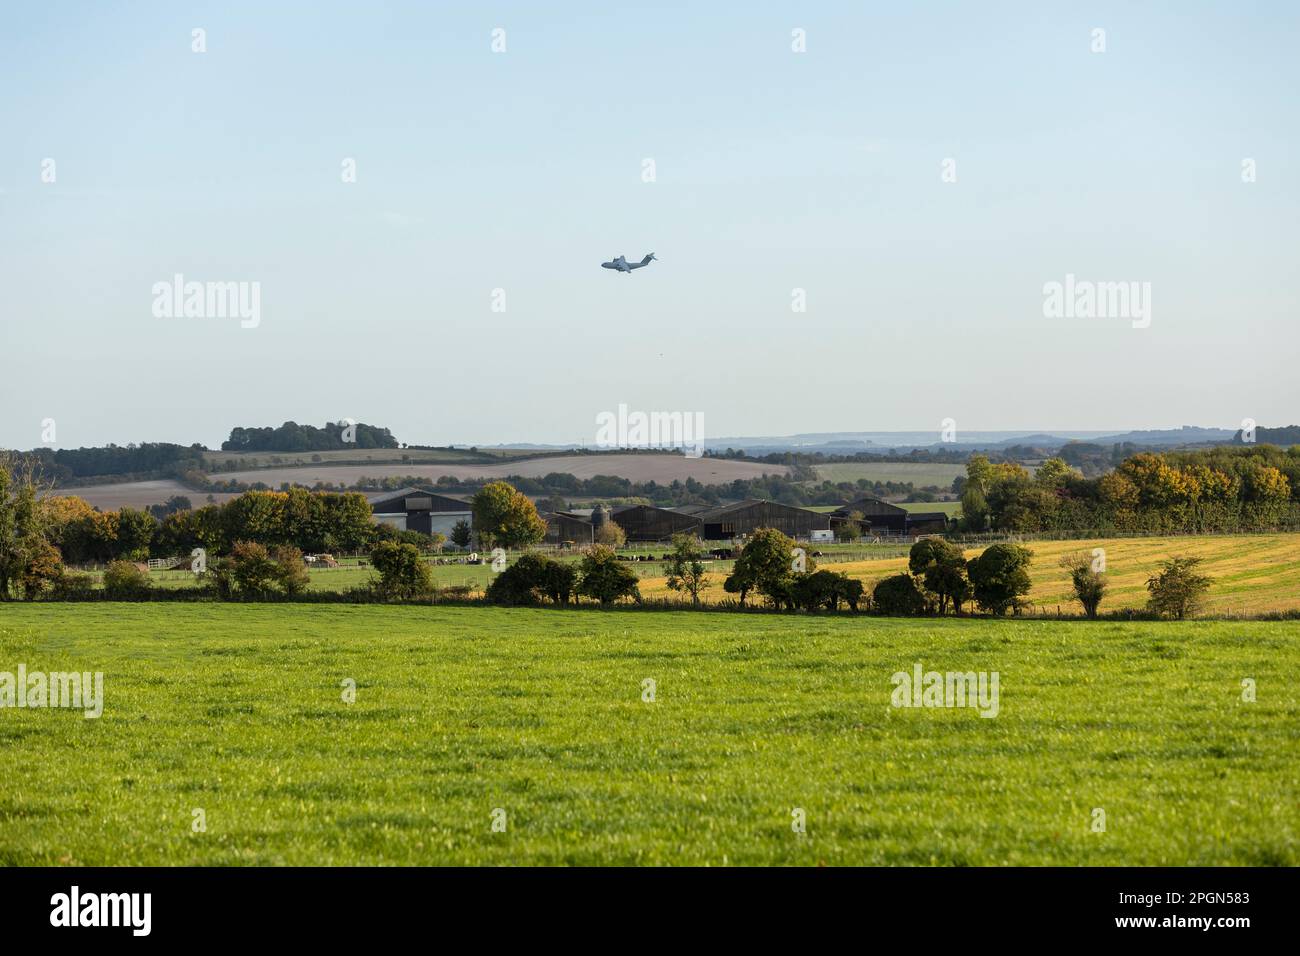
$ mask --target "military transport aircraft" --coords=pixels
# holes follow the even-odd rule
[[[652,261],[657,261],[655,254],[651,253],[645,256],[640,262],[636,262],[629,264],[626,260],[625,256],[620,256],[611,261],[601,263],[602,268],[615,270],[626,273],[630,273],[633,270],[644,267]]]

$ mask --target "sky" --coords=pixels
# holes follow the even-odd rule
[[[0,24],[0,446],[23,448],[58,446],[157,441],[219,445],[232,427],[353,420],[388,426],[406,443],[592,442],[600,413],[628,408],[701,415],[707,436],[891,430],[1097,429],[1300,423],[1296,278],[1300,231],[1300,6],[1292,3],[560,3],[55,3],[5,5]],[[158,314],[156,283],[258,283],[258,317]],[[1045,285],[1131,282],[1135,297],[1121,314],[1047,314]],[[628,276],[599,268],[602,261],[653,252],[660,260]]]

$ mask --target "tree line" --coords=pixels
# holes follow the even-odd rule
[[[961,530],[972,532],[1013,532],[1088,531],[1162,534],[1268,530],[1300,526],[1300,445],[1287,450],[1263,444],[1160,453],[1140,453],[1123,460],[1116,469],[1093,479],[1085,477],[1060,458],[1047,459],[1033,474],[1014,462],[992,462],[981,454],[970,457],[962,490]]]

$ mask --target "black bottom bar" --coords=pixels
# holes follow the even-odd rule
[[[180,942],[292,941],[297,944],[398,941],[419,930],[478,929],[494,942],[515,932],[532,943],[560,933],[575,940],[613,922],[667,941],[682,918],[717,928],[735,939],[841,928],[860,939],[899,929],[946,947],[960,940],[1036,938],[1043,931],[1063,939],[1129,936],[1185,940],[1196,937],[1227,944],[1257,930],[1277,932],[1294,923],[1297,871],[1256,869],[912,869],[724,870],[280,869],[41,869],[0,870],[0,906],[6,944],[33,937]]]

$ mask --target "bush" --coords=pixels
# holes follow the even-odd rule
[[[909,552],[909,570],[920,579],[926,591],[934,596],[939,614],[945,614],[949,606],[959,615],[962,605],[971,597],[971,585],[967,575],[967,565],[962,549],[939,538],[927,538],[916,541]]]
[[[577,577],[577,568],[571,563],[561,562],[543,555],[530,552],[524,554],[496,576],[487,589],[486,598],[490,603],[506,605],[522,605],[539,603],[544,598],[560,605],[568,604],[575,588]]]
[[[1060,560],[1060,565],[1068,571],[1075,596],[1089,619],[1097,619],[1098,609],[1108,585],[1104,574],[1093,569],[1093,561],[1090,555],[1081,552],[1064,555]]]
[[[277,591],[281,578],[281,573],[278,565],[265,546],[256,542],[242,541],[235,544],[231,552],[231,576],[240,594],[250,597],[264,597]]]
[[[813,573],[797,575],[790,589],[791,605],[810,611],[822,608],[833,611],[838,610],[841,600],[856,610],[864,589],[861,582],[850,578],[845,573],[820,570]]]
[[[620,526],[611,520],[607,520],[594,533],[594,542],[616,548],[622,547],[626,542],[626,533]]]
[[[671,590],[689,594],[695,607],[700,605],[700,593],[710,585],[703,560],[705,553],[698,539],[694,535],[678,534],[672,538],[674,548],[667,571],[667,587]]]
[[[879,613],[889,616],[917,616],[925,614],[929,609],[929,605],[923,593],[911,575],[904,573],[885,578],[876,584],[872,596],[872,608]]]
[[[1027,594],[1031,585],[1028,568],[1032,552],[1022,546],[1006,543],[993,544],[968,564],[968,573],[976,602],[988,612],[998,615],[1005,614],[1008,609],[1018,611],[1023,605],[1023,595]]]
[[[65,570],[53,584],[48,593],[48,598],[52,600],[85,600],[90,598],[94,591],[95,579],[93,575],[67,571]]]
[[[370,557],[372,564],[380,574],[379,590],[385,597],[408,600],[428,596],[433,590],[433,581],[431,569],[422,559],[419,551],[414,545],[396,542],[381,542],[372,550]]]
[[[732,573],[724,582],[724,591],[740,594],[740,602],[743,606],[748,592],[754,589],[765,596],[776,608],[791,602],[795,574],[792,555],[795,544],[793,540],[776,529],[758,528],[745,544],[733,567]],[[810,572],[814,569],[814,561],[806,559],[806,570]]]
[[[103,587],[109,599],[122,601],[141,600],[147,598],[151,589],[150,579],[146,571],[142,570],[134,563],[122,560],[110,562],[103,575]]]
[[[278,584],[285,594],[292,596],[300,594],[308,589],[310,578],[308,569],[300,549],[289,544],[272,549],[271,554],[272,559],[278,567]]]
[[[603,545],[594,545],[582,559],[580,567],[580,579],[575,593],[598,600],[603,605],[608,605],[628,596],[640,604],[641,599],[637,575],[623,563],[619,562],[613,549]]]
[[[1188,556],[1176,556],[1160,563],[1161,570],[1146,582],[1149,593],[1148,608],[1156,614],[1181,620],[1197,611],[1203,603],[1204,595],[1212,581],[1210,577],[1197,573],[1195,569],[1201,562],[1201,558]]]
[[[19,582],[24,599],[30,601],[54,587],[65,572],[59,550],[42,537],[33,537],[23,550],[24,558],[19,577]]]

